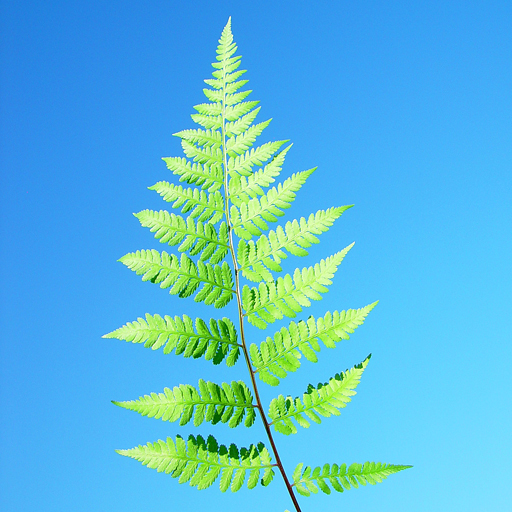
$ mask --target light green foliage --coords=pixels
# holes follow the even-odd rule
[[[153,417],[165,421],[174,422],[180,420],[179,425],[185,425],[193,418],[194,426],[198,426],[205,421],[214,424],[220,422],[229,424],[232,428],[241,424],[246,415],[244,426],[252,426],[256,418],[251,392],[243,381],[232,381],[231,385],[224,383],[220,386],[214,383],[200,379],[197,389],[190,385],[181,384],[173,389],[165,388],[163,393],[146,395],[135,401],[113,402],[117,405],[137,412],[144,416]]]
[[[260,283],[258,288],[245,285],[242,294],[243,306],[246,312],[248,321],[257,327],[264,329],[268,323],[272,323],[283,318],[283,316],[294,318],[297,312],[301,312],[303,307],[311,306],[310,299],[317,300],[321,299],[320,293],[326,293],[336,270],[347,252],[352,248],[353,243],[345,249],[326,259],[321,261],[312,267],[294,270],[293,278],[288,274],[283,277],[279,277],[271,283]]]
[[[284,215],[283,209],[289,208],[291,203],[295,198],[295,194],[302,186],[313,170],[294,174],[283,183],[271,189],[264,195],[260,198],[256,198],[250,199],[247,203],[243,203],[238,207],[234,205],[231,207],[230,212],[233,229],[236,235],[244,239],[250,239],[254,236],[260,236],[262,232],[269,229],[266,222],[273,222],[277,221],[277,217]]]
[[[268,384],[275,386],[279,384],[279,378],[285,378],[287,373],[296,371],[301,365],[300,359],[303,354],[311,362],[318,362],[316,352],[320,351],[321,347],[318,340],[322,341],[327,348],[335,348],[335,343],[343,339],[349,339],[349,333],[353,333],[355,328],[362,324],[367,315],[377,303],[376,302],[364,308],[333,313],[327,312],[325,316],[315,321],[314,317],[310,317],[307,321],[291,322],[288,328],[283,327],[275,333],[273,338],[268,337],[260,344],[259,348],[253,343],[250,347],[250,353],[252,362],[260,379]]]
[[[119,260],[138,275],[142,275],[142,280],[160,284],[160,288],[170,288],[169,293],[176,294],[180,297],[187,297],[198,291],[194,299],[197,303],[203,301],[208,305],[212,304],[218,308],[224,307],[232,298],[233,290],[233,282],[231,269],[225,260],[222,265],[205,264],[199,260],[196,265],[186,254],[182,254],[180,259],[173,254],[170,255],[164,251],[160,253],[154,249],[137,251],[124,256]]]
[[[149,188],[150,190],[154,190],[160,194],[165,201],[173,203],[172,207],[177,209],[180,208],[182,213],[186,213],[190,212],[190,218],[213,225],[224,217],[224,202],[223,197],[219,191],[210,194],[195,188],[187,188],[162,181]]]
[[[165,442],[161,440],[131,449],[125,450],[115,450],[120,454],[133,458],[150,468],[169,474],[175,478],[179,478],[180,483],[188,482],[199,489],[204,489],[212,485],[220,475],[220,489],[223,493],[229,489],[234,492],[238,491],[243,485],[247,477],[247,486],[250,490],[255,487],[259,480],[264,487],[272,481],[274,473],[269,452],[261,442],[256,446],[252,445],[248,448],[238,449],[233,443],[228,448],[224,445],[219,446],[213,436],[209,436],[206,441],[200,436],[195,437],[190,435],[186,443],[182,436],[177,436],[174,442],[169,436]]]
[[[151,228],[151,232],[155,232],[155,238],[160,239],[160,242],[172,245],[179,245],[178,249],[181,253],[187,251],[193,256],[200,254],[200,260],[212,263],[217,263],[223,260],[229,250],[226,223],[222,222],[217,232],[214,226],[209,223],[204,223],[189,216],[186,220],[182,217],[162,210],[158,212],[148,210],[144,210],[135,215],[139,220],[142,226]]]
[[[248,243],[241,239],[238,244],[238,262],[245,278],[255,282],[264,281],[270,282],[274,280],[271,270],[279,272],[282,270],[279,264],[281,260],[287,258],[285,250],[296,256],[308,256],[306,248],[319,241],[316,235],[328,230],[333,223],[350,205],[319,211],[315,214],[311,214],[307,220],[303,218],[286,223],[284,229],[279,225],[276,230],[269,231],[267,235],[263,235],[255,242],[251,239]]]
[[[371,462],[367,462],[363,464],[355,463],[347,468],[347,464],[336,465],[338,464],[325,464],[322,468],[317,467],[312,470],[308,465],[302,472],[303,463],[298,464],[293,474],[294,485],[298,492],[304,496],[308,496],[312,493],[317,493],[319,487],[325,494],[330,494],[331,491],[326,482],[330,483],[333,489],[339,492],[343,492],[352,488],[358,488],[360,484],[364,486],[368,483],[374,485],[381,482],[390,475],[411,467],[407,465],[393,465]]]
[[[269,417],[273,420],[272,424],[277,431],[286,435],[298,432],[292,421],[293,418],[301,427],[308,428],[310,424],[305,417],[306,416],[316,423],[321,423],[320,416],[327,417],[340,414],[339,409],[344,408],[356,393],[354,390],[360,382],[360,378],[370,359],[371,354],[360,364],[331,378],[328,383],[320,384],[316,387],[309,385],[307,392],[303,394],[302,401],[298,397],[294,399],[280,395],[272,400],[269,407]]]
[[[280,174],[285,157],[292,145],[290,144],[288,147],[273,156],[268,164],[263,168],[253,172],[250,176],[232,176],[229,182],[229,190],[231,202],[236,206],[246,203],[252,198],[264,195],[263,187],[268,188],[271,183],[274,183],[276,177]],[[257,113],[260,108],[256,108],[253,112]]]
[[[222,187],[222,170],[218,165],[214,167],[203,166],[197,163],[192,163],[183,158],[175,157],[177,158],[170,157],[168,158],[163,158],[167,165],[168,169],[172,171],[175,174],[181,176],[180,181],[185,181],[188,183],[193,184],[207,190],[212,193],[218,190]]]
[[[213,77],[204,81],[208,87],[203,90],[208,102],[196,106],[192,118],[200,127],[177,132],[185,157],[164,157],[167,167],[183,185],[160,181],[151,187],[177,212],[144,210],[135,215],[143,227],[148,227],[158,241],[174,248],[182,255],[149,249],[128,253],[119,260],[144,280],[154,283],[173,294],[222,309],[232,300],[237,317],[235,322],[225,317],[219,320],[150,314],[122,326],[104,337],[118,339],[190,358],[202,358],[231,367],[240,359],[246,360],[251,386],[242,381],[218,384],[200,379],[198,385],[182,384],[129,401],[118,401],[114,404],[148,417],[183,425],[220,424],[251,427],[259,415],[272,449],[275,461],[261,442],[239,449],[234,445],[219,445],[213,436],[167,439],[128,450],[117,451],[202,490],[218,480],[221,491],[238,491],[247,480],[247,488],[270,484],[277,466],[296,509],[300,510],[293,488],[305,496],[319,489],[329,494],[328,482],[337,491],[381,481],[390,474],[409,467],[371,463],[311,468],[298,464],[291,483],[279,458],[271,427],[287,435],[331,415],[339,415],[354,394],[370,358],[316,386],[309,385],[302,397],[293,398],[280,395],[269,403],[268,421],[258,391],[256,377],[273,386],[301,367],[301,357],[316,363],[322,344],[332,349],[362,324],[374,305],[292,321],[261,342],[248,345],[244,321],[262,329],[285,317],[294,318],[328,291],[339,265],[354,244],[318,262],[283,275],[281,264],[289,255],[302,257],[350,206],[334,206],[276,226],[315,169],[304,170],[281,178],[284,161],[292,145],[283,140],[254,145],[271,120],[255,123],[260,108],[257,101],[246,101],[251,92],[241,90],[246,83],[228,21],[219,42]]]
[[[102,337],[107,338],[114,338],[134,343],[144,343],[144,346],[155,350],[164,347],[164,353],[169,354],[174,350],[176,355],[198,358],[203,356],[208,360],[212,360],[213,364],[218,364],[225,359],[228,366],[233,366],[239,358],[240,348],[237,342],[237,335],[233,323],[227,318],[217,321],[210,319],[208,326],[204,320],[198,318],[194,321],[186,315],[181,318],[177,316],[173,318],[167,315],[163,318],[159,315],[146,314],[146,320],[140,318]]]

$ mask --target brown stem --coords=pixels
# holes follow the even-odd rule
[[[245,339],[244,328],[244,316],[240,291],[240,281],[239,276],[240,272],[236,258],[233,240],[233,232],[230,220],[229,205],[229,194],[228,173],[226,152],[225,117],[225,96],[223,99],[222,125],[223,153],[225,204],[225,212],[228,229],[229,247],[233,263],[235,278],[235,289],[239,318],[241,344],[245,359],[250,375],[258,410],[259,410],[263,423],[266,432],[272,448],[278,468],[279,468],[287,489],[297,512],[302,512],[289,480],[286,474],[275,444],[270,427],[263,408],[255,378],[255,373],[252,367]]]
[[[239,283],[239,272],[234,254],[232,250],[233,259],[235,267],[235,273],[236,289],[240,323],[240,334],[245,358],[250,375],[258,408],[269,440],[276,460],[277,465],[281,473],[290,496],[293,502],[297,512],[301,512],[301,510],[288,478],[286,474],[274,441],[271,430],[264,411],[259,394],[255,378],[255,374],[252,368],[250,360],[244,333],[240,292]]]

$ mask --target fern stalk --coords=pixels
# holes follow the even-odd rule
[[[228,227],[228,244],[232,259],[235,279],[235,292],[238,312],[241,344],[245,360],[250,376],[258,409],[278,467],[286,486],[288,492],[297,512],[302,512],[294,492],[293,487],[288,478],[278,452],[271,430],[269,422],[267,420],[256,381],[255,374],[253,370],[247,345],[245,338],[244,325],[244,314],[242,304],[242,299],[240,289],[240,271],[237,260],[233,239],[233,229],[230,217],[229,198],[229,191],[225,125],[225,90],[223,87],[222,132],[222,149],[223,153],[225,214]]]

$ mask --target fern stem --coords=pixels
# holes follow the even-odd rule
[[[243,318],[242,303],[240,291],[239,276],[239,271],[234,250],[232,238],[232,231],[230,225],[228,216],[228,231],[230,250],[232,256],[235,273],[235,284],[240,326],[240,337],[242,341],[242,348],[246,362],[250,375],[258,410],[259,410],[267,436],[271,445],[277,464],[276,464],[280,471],[290,496],[295,506],[296,512],[302,512],[295,495],[291,484],[286,474],[275,444],[270,427],[270,425],[266,417],[262,403],[260,398],[255,376],[250,360],[250,358],[245,339]]]
[[[242,300],[240,290],[240,270],[238,267],[234,246],[233,237],[233,228],[231,224],[229,208],[229,194],[228,171],[226,149],[225,116],[225,112],[226,100],[224,91],[222,103],[222,144],[224,175],[225,215],[228,228],[228,238],[229,250],[232,257],[235,279],[235,291],[239,318],[240,330],[240,337],[242,344],[242,348],[252,384],[257,405],[256,406],[260,413],[265,430],[273,451],[276,462],[296,511],[301,512],[301,510],[292,486],[287,476],[275,444],[270,427],[266,417],[259,393],[255,377],[255,373],[252,367],[244,333],[244,316],[242,305]]]

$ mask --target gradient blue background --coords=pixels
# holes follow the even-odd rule
[[[1,390],[1,509],[7,511],[100,511],[291,510],[291,503],[278,475],[270,488],[222,495],[214,488],[199,492],[116,454],[114,448],[127,448],[178,433],[214,433],[220,442],[246,444],[265,438],[260,424],[251,430],[207,426],[196,429],[148,419],[113,406],[109,400],[126,400],[182,382],[195,383],[199,377],[220,381],[245,376],[243,365],[233,370],[155,352],[100,336],[146,313],[216,316],[220,313],[145,283],[115,260],[130,251],[160,246],[130,213],[167,207],[147,186],[171,177],[160,157],[182,155],[175,132],[192,127],[192,106],[204,101],[202,80],[210,76],[218,38],[229,16],[254,98],[262,101],[259,120],[274,119],[260,141],[286,138],[294,142],[282,175],[319,166],[284,219],[290,219],[333,205],[354,204],[304,260],[289,258],[287,269],[311,264],[356,240],[356,245],[341,266],[329,294],[304,315],[363,306],[377,299],[381,302],[355,334],[335,351],[322,350],[319,364],[306,363],[277,390],[261,385],[265,402],[279,392],[294,394],[374,354],[353,402],[338,416],[291,437],[277,436],[282,457],[289,472],[300,460],[312,465],[371,460],[415,466],[377,486],[300,499],[304,512],[337,510],[506,512],[511,509],[511,343],[512,123],[512,3],[508,1],[321,2],[21,1],[1,1],[1,210],[2,269]],[[249,340],[260,341],[261,334],[252,328]]]

